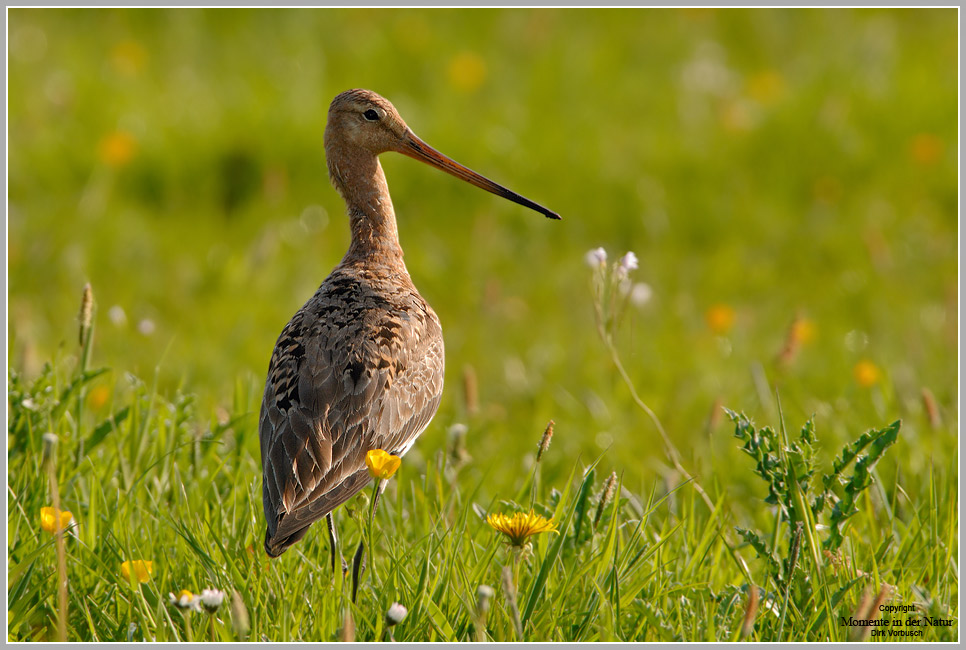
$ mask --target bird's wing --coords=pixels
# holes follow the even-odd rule
[[[370,449],[382,449],[398,455],[405,453],[434,415],[442,394],[444,344],[436,315],[416,293],[401,311],[369,296],[325,295],[325,284],[281,333],[270,366],[259,423],[263,467],[263,497],[269,535],[278,553],[302,536],[305,529],[363,488],[369,480],[364,457]]]

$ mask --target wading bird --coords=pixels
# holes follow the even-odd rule
[[[259,421],[259,431],[263,472],[263,502],[267,525],[264,549],[275,558],[304,536],[312,523],[327,516],[334,570],[336,540],[330,512],[364,488],[371,479],[364,461],[368,450],[381,449],[398,456],[406,453],[429,423],[440,403],[444,371],[444,346],[440,323],[432,308],[418,293],[404,265],[393,207],[378,155],[391,150],[415,158],[490,192],[559,220],[555,213],[458,164],[426,144],[411,131],[391,103],[372,91],[357,89],[340,93],[330,105],[324,139],[329,178],[346,203],[351,229],[349,252],[283,330],[272,353]]]

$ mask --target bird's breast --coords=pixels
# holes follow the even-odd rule
[[[337,396],[351,397],[361,406],[381,392],[391,391],[400,380],[427,382],[427,386],[441,386],[443,367],[443,345],[441,328],[436,314],[416,290],[407,276],[385,276],[335,270],[284,329],[276,345],[271,364],[269,381],[274,386],[275,404],[283,412],[297,404],[318,410]]]

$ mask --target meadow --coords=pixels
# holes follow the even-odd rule
[[[958,14],[956,10],[633,10],[497,9],[139,10],[9,9],[8,14],[7,411],[8,641],[78,640],[719,641],[958,640]],[[322,138],[329,101],[350,87],[372,88],[392,101],[415,133],[452,158],[563,215],[557,223],[396,154],[382,155],[411,277],[441,318],[447,347],[446,388],[438,414],[392,478],[371,528],[365,518],[371,486],[335,517],[346,557],[370,533],[373,553],[354,604],[344,574],[331,571],[324,524],[276,561],[265,557],[257,417],[269,357],[280,330],[342,257],[350,236],[342,202],[326,177]],[[487,523],[486,516],[532,511],[557,527],[514,545]],[[221,590],[226,599],[214,613],[179,608],[168,595]],[[899,638],[849,620],[891,620],[888,630],[923,633]],[[386,616],[394,602],[409,610],[398,625]],[[551,419],[554,435],[538,459],[538,446]],[[88,319],[80,306],[88,282],[92,298]]]

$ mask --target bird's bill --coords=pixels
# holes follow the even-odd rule
[[[534,210],[552,219],[562,219],[558,214],[508,189],[461,165],[433,148],[420,139],[412,131],[408,131],[403,139],[403,143],[397,151],[428,164],[489,192]]]

